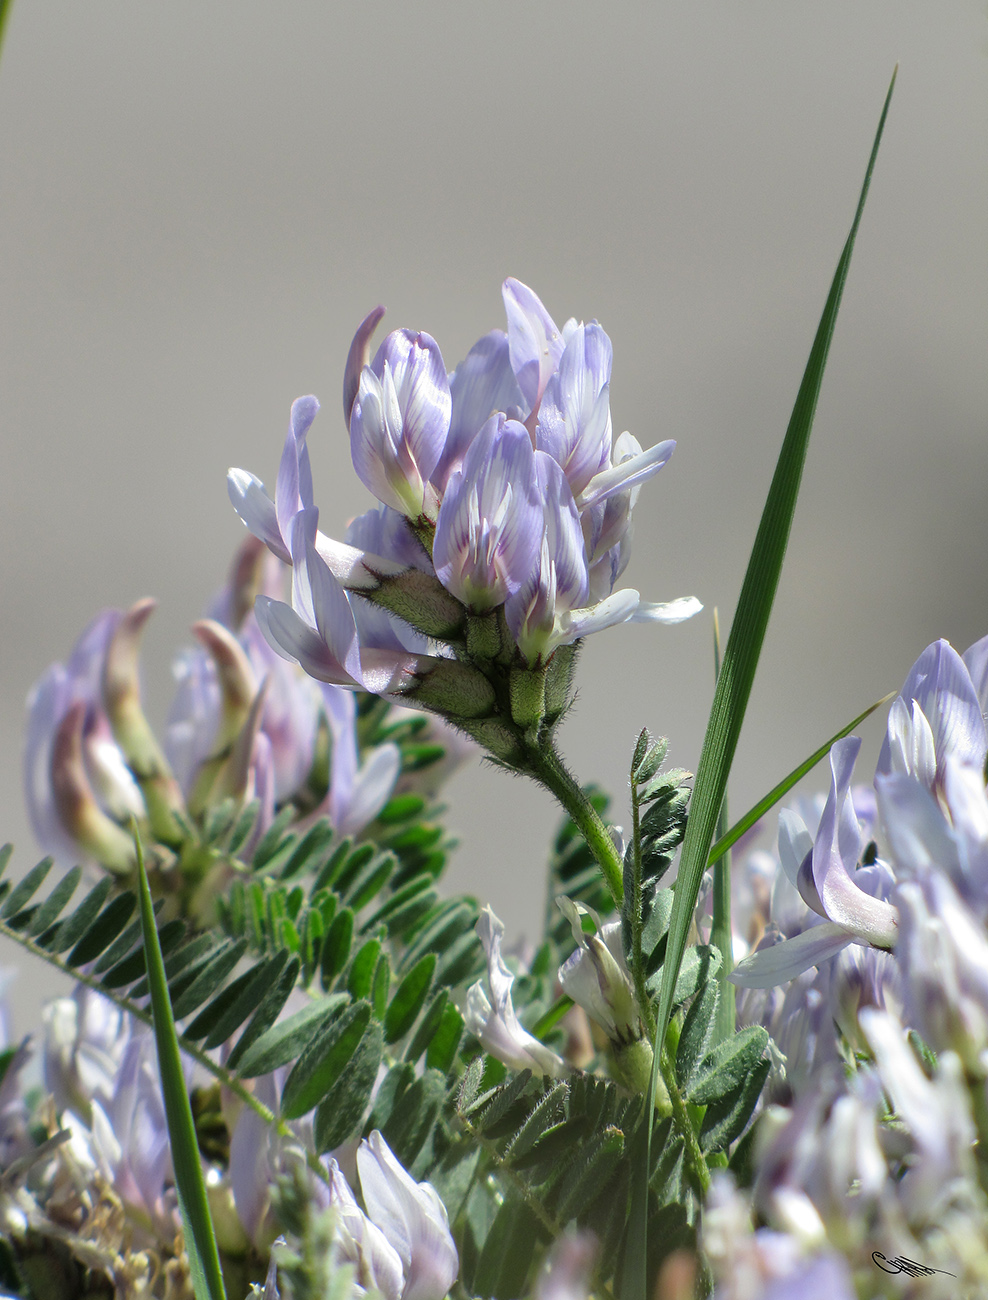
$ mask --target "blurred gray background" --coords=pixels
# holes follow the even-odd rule
[[[591,639],[582,657],[580,699],[562,739],[576,773],[611,788],[623,821],[629,754],[642,723],[670,736],[673,762],[695,766],[712,692],[711,606],[727,631],[775,458],[854,204],[893,64],[901,71],[825,384],[785,571],[730,789],[739,813],[854,714],[900,682],[917,654],[938,635],[963,648],[988,631],[988,237],[988,9],[982,0],[694,0],[677,3],[315,3],[15,0],[0,72],[0,437],[3,451],[0,832],[16,841],[21,872],[35,859],[20,796],[20,745],[26,691],[101,606],[159,597],[143,655],[149,714],[160,723],[171,695],[170,660],[223,575],[243,529],[227,503],[224,472],[237,464],[273,483],[292,398],[313,391],[324,401],[311,441],[322,527],[331,532],[370,502],[352,474],[339,403],[342,367],[354,325],[380,300],[389,322],[434,333],[451,369],[480,334],[504,323],[499,288],[508,273],[534,286],[555,318],[599,318],[614,342],[611,413],[644,444],[677,438],[673,462],[641,492],[629,583],[654,600],[696,593],[708,611],[680,628],[622,627]],[[539,925],[545,848],[557,815],[541,792],[476,764],[449,786],[450,819],[462,842],[448,882],[489,899],[516,936]],[[23,1032],[53,978],[25,958],[17,990]],[[867,780],[884,722],[870,721],[860,773]]]

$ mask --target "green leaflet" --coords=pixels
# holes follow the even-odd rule
[[[841,254],[792,413],[754,543],[717,682],[709,720],[699,762],[679,870],[658,1009],[655,1045],[664,1043],[689,926],[727,786],[727,781],[783,564],[811,429],[854,244],[871,180],[895,82],[894,74],[885,100],[850,232]],[[632,1210],[620,1300],[645,1300],[648,1236],[644,1180],[638,1179]],[[649,1103],[654,1100],[659,1058],[656,1049]]]
[[[336,1148],[357,1134],[369,1102],[383,1054],[383,1037],[380,1026],[373,1021],[367,1028],[345,1070],[328,1088],[315,1110],[314,1123],[314,1139],[317,1152],[321,1153]]]
[[[391,1044],[403,1037],[411,1028],[430,992],[437,960],[436,954],[430,953],[424,956],[401,981],[386,1011],[384,1019],[384,1037],[386,1043]]]
[[[175,1177],[183,1223],[185,1241],[196,1300],[225,1300],[225,1291],[201,1167],[196,1136],[174,1025],[140,839],[135,823],[133,831],[137,856],[141,913],[158,1059]]]
[[[739,1031],[731,1038],[718,1043],[693,1072],[685,1089],[685,1098],[693,1104],[707,1105],[739,1091],[759,1064],[768,1040],[767,1030],[759,1026],[749,1026]]]
[[[285,1119],[298,1119],[319,1103],[327,1092],[338,1080],[354,1055],[370,1023],[372,1012],[369,1002],[361,1001],[350,1005],[338,1015],[323,1016],[316,1031],[311,1016],[303,1036],[295,1039],[291,1053],[278,1063],[283,1064],[288,1060],[298,1057],[285,1083],[281,1100],[281,1113]],[[304,1040],[309,1042],[299,1056],[299,1047]]]
[[[349,1000],[344,993],[325,995],[285,1020],[272,1025],[259,1035],[239,1057],[237,1064],[237,1073],[246,1078],[263,1075],[296,1058],[319,1031],[339,1010]]]

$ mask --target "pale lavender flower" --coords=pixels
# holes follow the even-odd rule
[[[868,943],[887,949],[894,947],[897,932],[895,907],[884,899],[892,885],[891,873],[885,863],[855,870],[863,843],[861,824],[856,816],[850,782],[860,741],[852,736],[836,743],[829,754],[832,772],[831,788],[812,848],[795,870],[795,859],[781,858],[784,868],[806,904],[823,919],[823,924],[811,926],[785,942],[757,951],[739,964],[729,978],[742,987],[768,987],[790,979],[810,967],[830,959],[851,942]]]
[[[401,1260],[404,1279],[400,1300],[444,1300],[458,1274],[459,1258],[449,1229],[446,1209],[434,1188],[428,1182],[416,1183],[395,1157],[380,1133],[376,1129],[358,1148],[357,1165],[361,1188],[369,1219],[378,1226]]]
[[[544,506],[544,529],[539,552],[527,578],[505,603],[505,616],[518,648],[530,663],[546,659],[563,638],[564,614],[586,604],[589,587],[589,579],[580,520],[569,484],[556,461],[542,451],[535,452],[535,471]]]
[[[493,1005],[489,1002],[479,981],[468,990],[465,1018],[466,1028],[477,1037],[486,1051],[512,1068],[519,1070],[530,1069],[537,1075],[559,1077],[569,1072],[563,1059],[531,1035],[521,1026],[513,1007],[511,993],[514,977],[506,966],[501,951],[504,927],[488,906],[482,912],[476,928],[487,957],[488,979]]]
[[[532,433],[544,391],[561,358],[566,340],[565,331],[560,331],[535,293],[517,279],[509,278],[504,281],[502,292],[507,318],[510,362],[527,408],[526,420]],[[569,329],[575,328],[576,321],[568,322]]]
[[[610,339],[595,321],[586,326],[579,324],[569,337],[556,370],[546,385],[539,410],[536,432],[536,447],[552,456],[564,471],[573,495],[578,496],[601,470],[610,467],[612,440],[609,394],[612,354]]]
[[[379,1226],[362,1211],[347,1181],[333,1158],[327,1162],[329,1171],[329,1201],[336,1215],[336,1235],[334,1246],[336,1263],[354,1266],[354,1283],[364,1291],[378,1292],[387,1300],[400,1300],[404,1281],[404,1268],[402,1258]]]
[[[179,1225],[172,1183],[171,1151],[153,1036],[149,1029],[132,1026],[114,1083],[113,1094],[105,1107],[97,1101],[92,1102],[91,1138],[93,1150],[120,1199],[135,1212],[144,1217],[164,1241],[171,1241]]]
[[[448,377],[438,345],[430,335],[399,329],[386,336],[370,366],[364,366],[350,417],[351,454],[357,475],[380,501],[414,520],[423,515],[435,518],[436,498],[428,482],[441,457],[450,425],[451,401]]]
[[[461,468],[451,475],[439,512],[433,548],[434,570],[445,588],[476,613],[504,603],[529,578],[537,559],[543,528],[543,513],[530,437],[522,425],[499,414],[487,421],[468,449]]]
[[[283,657],[300,664],[311,677],[332,684],[366,689],[383,694],[392,692],[415,671],[417,656],[389,648],[379,650],[369,647],[362,655],[353,614],[345,591],[315,547],[319,512],[313,508],[300,511],[292,523],[293,588],[291,605],[260,595],[255,604],[256,619],[268,643]]]
[[[945,764],[949,757],[983,771],[988,750],[988,738],[979,691],[964,660],[944,639],[927,647],[913,666],[890,712],[887,733],[879,758],[877,775],[883,776],[893,772],[913,776],[934,793],[940,794],[945,776]],[[980,666],[985,658],[982,642],[969,649],[983,691],[985,684]]]
[[[112,732],[102,699],[102,678],[108,648],[122,618],[119,610],[106,610],[97,615],[80,636],[66,664],[53,663],[29,693],[24,760],[25,795],[30,820],[39,845],[62,866],[69,866],[81,858],[123,868],[133,861],[133,846],[129,834],[119,825],[133,815],[142,820],[147,816],[143,798]]]
[[[391,795],[401,767],[400,751],[396,745],[388,743],[374,747],[361,763],[357,750],[356,733],[356,703],[352,693],[328,685],[323,687],[326,712],[333,741],[327,809],[332,825],[343,835],[356,835],[376,816]]]

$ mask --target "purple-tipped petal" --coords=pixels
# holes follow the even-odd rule
[[[358,392],[362,370],[368,363],[370,355],[370,340],[378,324],[385,314],[385,308],[379,305],[366,316],[358,327],[350,346],[345,366],[343,388],[343,409],[346,425],[349,430],[352,409]]]
[[[510,362],[519,386],[530,413],[536,412],[549,379],[558,365],[564,348],[564,341],[561,333],[535,293],[517,279],[509,278],[504,281],[502,292],[507,318]]]
[[[477,613],[497,606],[521,587],[531,574],[540,552],[543,532],[543,513],[530,438],[522,425],[499,414],[490,418],[470,447],[462,467],[451,477],[438,517],[433,549],[435,571],[445,588]]]

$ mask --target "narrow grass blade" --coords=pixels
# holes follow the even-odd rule
[[[858,228],[863,212],[895,82],[894,72],[883,107],[854,218],[835,273],[779,457],[753,547],[715,690],[712,708],[698,766],[676,886],[659,999],[648,1115],[654,1103],[658,1059],[670,1020],[676,983],[692,916],[710,850],[788,542],[811,428]],[[647,1256],[647,1217],[642,1206],[633,1203],[631,1218],[636,1230],[629,1232],[622,1300],[636,1293],[645,1298],[645,1263]],[[647,1178],[637,1181],[633,1202],[647,1194]],[[650,1146],[651,1124],[646,1124],[646,1169]]]
[[[226,1300],[216,1241],[212,1226],[194,1126],[180,1055],[140,839],[135,824],[132,828],[137,853],[141,918],[159,1067],[175,1176],[188,1256],[196,1300]]]
[[[895,698],[897,692],[893,691],[869,707],[834,735],[775,786],[723,835],[713,845],[708,856],[707,867],[711,866],[724,854],[761,818],[780,800],[823,758],[828,754],[831,747],[839,740],[847,736],[875,711]]]
[[[853,223],[840,258],[797,397],[759,525],[721,667],[698,768],[676,887],[658,1015],[659,1042],[663,1040],[671,1011],[673,994],[691,917],[707,860],[784,560],[811,429],[859,223],[862,216],[895,81],[893,77],[882,112]]]

